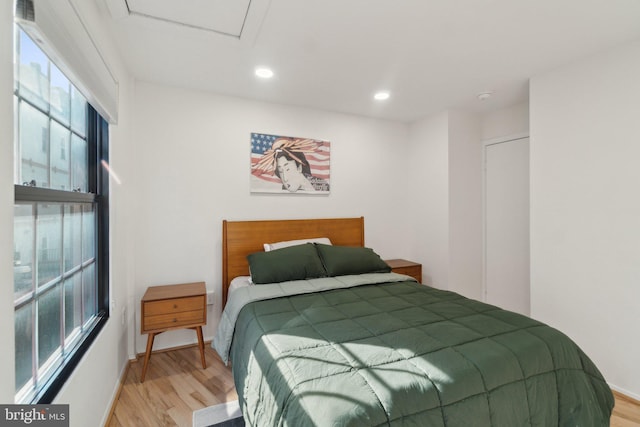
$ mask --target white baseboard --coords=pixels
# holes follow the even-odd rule
[[[631,398],[635,400],[640,401],[640,395],[637,394],[628,390],[626,390],[613,384],[609,384],[609,385],[611,389]]]
[[[100,426],[106,426],[110,419],[113,414],[114,409],[118,399],[120,395],[121,390],[126,378],[131,361],[127,360],[123,365],[123,367],[119,376],[119,381],[116,382],[110,401],[110,403],[106,409],[105,413],[103,415]]]

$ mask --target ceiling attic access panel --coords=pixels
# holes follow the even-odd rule
[[[201,30],[213,32],[238,38],[242,36],[251,3],[251,0],[182,0],[178,1],[158,0],[121,0],[126,4],[129,14]]]

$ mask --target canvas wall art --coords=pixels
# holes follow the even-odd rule
[[[257,133],[251,133],[251,193],[315,194],[330,194],[330,142],[322,140]]]

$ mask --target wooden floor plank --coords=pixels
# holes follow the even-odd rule
[[[614,391],[616,402],[611,420],[610,427],[635,427],[640,426],[640,402],[618,392]]]
[[[192,427],[192,411],[220,403],[238,400],[230,368],[225,366],[215,351],[206,344],[205,353],[208,368],[202,369],[199,351],[197,346],[156,353],[152,355],[144,384],[140,382],[142,362],[133,362],[128,370],[108,423],[106,427]],[[616,402],[609,427],[640,427],[640,402],[614,391]]]
[[[167,427],[171,426],[192,427],[192,411],[224,402],[232,401],[237,399],[230,368],[224,365],[215,351],[208,346],[205,351],[208,366],[203,371],[198,346],[163,352],[154,353],[151,358],[144,383],[139,383],[143,364],[139,362],[132,362],[114,407],[112,416],[106,427]]]

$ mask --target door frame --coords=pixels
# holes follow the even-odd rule
[[[482,301],[487,302],[487,246],[487,205],[486,201],[487,181],[487,154],[486,150],[490,146],[514,141],[527,138],[531,138],[529,132],[523,132],[505,136],[488,139],[482,141],[482,226]]]

